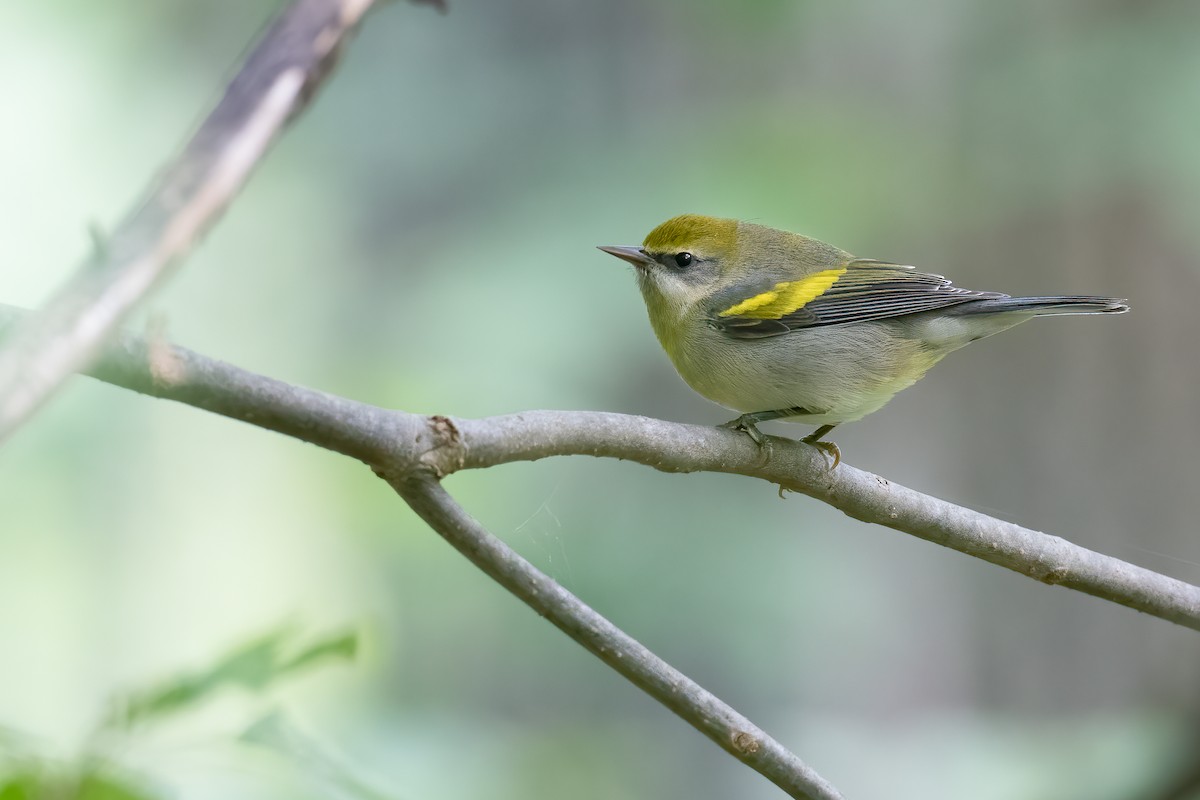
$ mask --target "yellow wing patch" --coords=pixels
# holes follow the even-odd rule
[[[723,317],[736,316],[754,319],[778,319],[786,315],[797,311],[830,289],[847,270],[843,267],[821,271],[798,281],[777,283],[773,289],[746,299],[720,312],[718,316]]]

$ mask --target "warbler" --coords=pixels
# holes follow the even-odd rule
[[[912,385],[948,353],[1037,316],[1067,314],[1114,314],[1129,311],[1124,299],[1089,296],[1018,297],[955,287],[946,278],[897,263],[861,258],[810,237],[742,221],[689,214],[672,218],[649,232],[641,246],[602,246],[598,248],[633,265],[654,333],[683,379],[702,396],[742,414],[726,424],[764,443],[756,424],[772,419],[820,426],[801,440],[822,448],[839,464],[840,450],[822,438],[840,423],[855,421],[883,406],[898,392]]]

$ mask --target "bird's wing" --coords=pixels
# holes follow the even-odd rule
[[[975,300],[1006,297],[998,293],[973,291],[952,286],[950,281],[940,275],[918,272],[914,267],[866,259],[856,259],[838,267],[818,272],[797,281],[781,282],[766,290],[731,302],[725,297],[708,320],[711,325],[734,338],[758,338],[779,335],[806,328],[883,319],[932,310]]]

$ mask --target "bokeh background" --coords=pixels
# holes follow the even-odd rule
[[[847,460],[900,483],[1192,582],[1200,582],[1196,505],[1200,468],[1200,317],[1200,4],[1164,0],[915,2],[454,0],[449,14],[398,2],[371,15],[331,84],[269,157],[232,210],[133,327],[159,316],[175,341],[256,371],[384,406],[472,417],[537,408],[604,409],[709,424],[730,416],[686,389],[654,342],[628,268],[592,247],[637,242],[659,221],[684,211],[744,218],[817,236],[860,255],[916,264],[975,289],[1129,296],[1134,312],[1122,317],[1039,320],[954,355],[881,412],[836,433]],[[79,378],[0,453],[0,771],[33,762],[62,770],[98,754],[150,798],[771,798],[781,796],[474,571],[361,466],[275,434]],[[1200,638],[1193,632],[846,518],[820,503],[731,475],[670,476],[628,463],[572,458],[453,476],[447,486],[492,530],[594,607],[781,739],[850,797],[1140,800],[1200,798]],[[90,227],[111,227],[199,119],[277,3],[241,0],[61,0],[0,5],[1,302],[36,306],[88,252]],[[285,623],[310,631],[363,630],[362,654],[260,691],[230,690],[164,726],[99,744],[94,730],[115,697],[208,666],[232,648]],[[304,743],[264,749],[237,737],[264,714],[284,715]]]

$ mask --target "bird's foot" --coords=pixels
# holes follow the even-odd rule
[[[832,464],[829,469],[831,471],[837,467],[841,461],[841,454],[840,449],[835,443],[822,440],[822,437],[829,433],[836,425],[823,425],[811,434],[800,439],[805,443],[815,447],[820,450],[828,457],[832,458]]]
[[[757,425],[758,419],[755,414],[743,414],[737,418],[722,424],[718,427],[735,430],[739,430],[747,434],[759,447],[763,447],[766,443],[764,435],[758,430]]]
[[[764,436],[757,428],[758,423],[814,413],[809,410],[801,407],[788,408],[746,413],[735,419],[721,425],[721,427],[744,431],[760,447],[769,445]],[[827,432],[832,426],[822,431]]]
[[[819,430],[811,435],[800,439],[805,443],[815,447],[832,460],[830,471],[837,468],[841,461],[841,454],[840,449],[835,443],[819,439],[826,431]]]
[[[833,442],[822,441],[808,442],[810,444],[832,459],[832,463],[829,469],[832,470],[837,468],[841,461],[841,455],[840,448]]]

